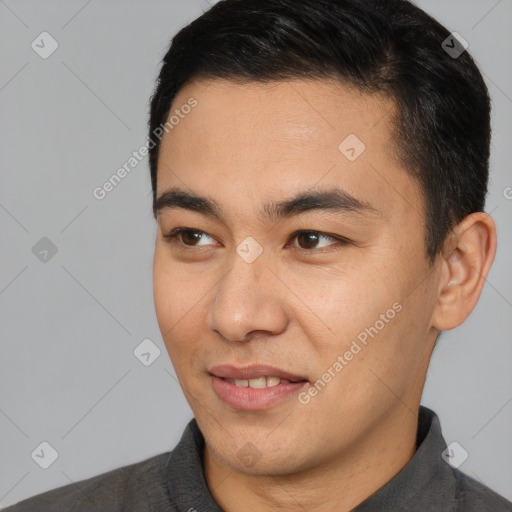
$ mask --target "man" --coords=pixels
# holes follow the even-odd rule
[[[178,33],[166,56],[151,103],[150,129],[153,209],[158,226],[154,260],[154,300],[160,330],[194,417],[174,451],[27,499],[7,511],[235,511],[241,509],[253,511],[510,511],[512,503],[451,466],[436,414],[419,404],[430,359],[440,332],[460,326],[474,308],[495,255],[497,234],[492,218],[484,212],[490,141],[489,98],[482,76],[460,41],[424,12],[405,0],[223,0]]]

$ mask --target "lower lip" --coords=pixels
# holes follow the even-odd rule
[[[304,381],[293,383],[281,383],[275,386],[256,389],[249,387],[242,387],[228,382],[221,378],[212,375],[213,388],[219,397],[226,403],[236,409],[249,410],[263,410],[284,399],[290,398],[298,393],[308,382]]]

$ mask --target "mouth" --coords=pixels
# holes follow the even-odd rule
[[[292,382],[307,382],[305,381],[293,381],[285,379],[275,376],[262,376],[262,377],[247,379],[237,379],[223,378],[223,380],[239,387],[249,387],[253,389],[260,389],[268,387],[272,387],[276,386],[280,384],[288,384]]]
[[[230,365],[220,365],[212,367],[209,373],[213,376],[220,378],[238,386],[245,387],[250,387],[254,389],[277,386],[281,383],[285,384],[303,382],[309,382],[306,377],[300,376],[273,366],[263,365],[253,365],[241,368]]]
[[[305,378],[274,367],[260,365],[242,368],[237,368],[230,365],[214,366],[209,372],[212,378],[213,389],[221,400],[235,409],[250,410],[254,411],[268,408],[280,401],[291,397],[301,391],[309,380]]]

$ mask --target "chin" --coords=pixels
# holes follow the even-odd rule
[[[234,435],[231,436],[222,430],[215,433],[223,438],[217,442],[214,436],[213,443],[209,443],[211,450],[224,465],[239,473],[252,476],[276,476],[290,474],[300,470],[305,465],[305,461],[299,460],[300,450],[295,446],[286,444],[286,440],[291,441],[289,436],[282,437],[276,436],[271,440],[267,430],[261,432],[260,440],[255,436],[243,434],[237,435],[227,426],[226,430]]]

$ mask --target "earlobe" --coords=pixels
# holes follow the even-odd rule
[[[443,266],[439,283],[438,298],[433,317],[432,326],[440,331],[453,329],[464,322],[474,308],[480,296],[484,284],[495,256],[496,248],[496,228],[492,217],[483,212],[477,212],[466,217],[453,231],[445,243],[445,250],[441,257]]]

